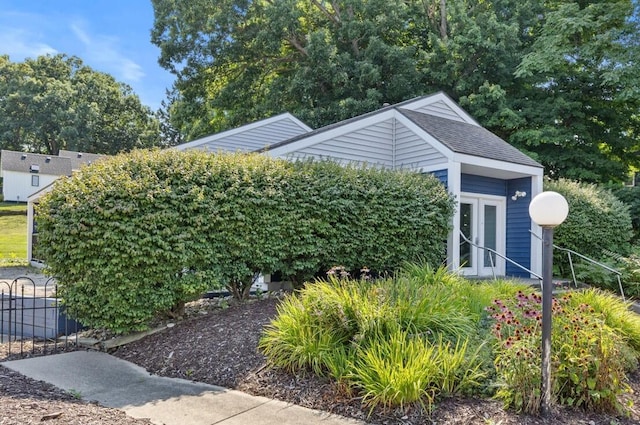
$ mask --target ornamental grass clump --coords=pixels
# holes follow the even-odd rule
[[[327,279],[309,284],[297,294],[289,295],[278,309],[278,315],[266,329],[260,342],[260,347],[272,365],[296,372],[309,371],[334,378],[344,392],[358,394],[369,409],[379,408],[407,407],[416,403],[429,411],[437,397],[474,392],[484,378],[486,369],[480,354],[481,341],[478,337],[478,324],[467,306],[469,289],[460,289],[470,284],[441,271],[431,270],[447,278],[438,282],[432,281],[427,284],[417,278],[399,277],[372,281],[367,279],[353,280],[341,275],[338,268]]]
[[[605,316],[587,303],[576,304],[572,299],[572,294],[568,294],[554,300],[552,309],[553,321],[551,356],[552,372],[552,398],[554,403],[582,408],[589,411],[621,412],[625,409],[618,397],[628,391],[625,372],[629,356],[623,355],[629,350],[622,335],[607,324]],[[502,400],[506,406],[519,412],[538,413],[541,399],[541,297],[538,293],[519,291],[514,298],[496,300],[487,309],[494,321],[492,331],[494,337],[495,365],[499,388],[495,396]]]

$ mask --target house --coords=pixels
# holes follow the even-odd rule
[[[45,163],[56,163],[60,170],[65,171],[58,174],[48,174],[45,183],[33,188],[28,195],[23,198],[15,199],[18,201],[25,201],[28,203],[27,214],[27,228],[28,232],[27,245],[27,257],[33,266],[40,266],[43,262],[38,258],[37,249],[37,242],[38,236],[37,227],[35,221],[35,205],[39,202],[39,198],[53,188],[53,184],[60,176],[71,176],[73,172],[79,170],[82,166],[89,165],[107,155],[94,154],[64,150],[60,150],[58,156],[52,156],[8,151],[2,150],[2,160],[3,164],[2,168],[4,177],[4,162],[5,154],[8,153],[8,157],[15,159],[16,156],[31,158],[36,157],[45,157]],[[8,192],[15,189],[24,190],[24,178],[21,180],[14,180],[9,182],[13,189],[9,189]],[[4,179],[3,194],[7,189],[7,180]],[[47,167],[45,170],[50,171]]]
[[[61,158],[57,156],[18,152],[6,150],[0,151],[0,168],[3,181],[3,196],[5,201],[26,202],[29,196],[52,183],[61,176],[67,176],[71,175],[72,170],[70,161],[66,158]]]
[[[61,176],[69,176],[83,165],[91,163],[105,155],[91,154],[79,152],[60,150],[58,156],[2,150],[0,154],[0,170],[3,181],[3,196],[5,201],[27,202],[28,197],[52,183]]]
[[[58,154],[59,157],[68,158],[71,164],[71,168],[72,172],[79,170],[82,166],[91,164],[97,160],[106,157],[106,155],[89,153],[72,151],[64,150],[61,149]]]
[[[435,175],[457,199],[458,205],[452,224],[453,230],[447,240],[447,260],[449,267],[471,276],[488,276],[492,275],[530,277],[541,272],[541,246],[539,240],[532,236],[531,231],[539,233],[539,229],[531,220],[528,213],[529,200],[542,191],[544,167],[481,126],[466,112],[443,92],[432,95],[413,99],[314,130],[308,128],[287,114],[254,123],[177,146],[178,150],[203,149],[210,151],[255,151],[277,158],[292,160],[306,158],[329,159],[342,163],[356,163],[396,170],[408,170]],[[274,133],[271,125],[279,120],[286,116],[299,133],[291,136],[289,132]]]

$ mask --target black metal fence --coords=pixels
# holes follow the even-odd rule
[[[43,355],[65,351],[78,346],[78,332],[83,328],[79,323],[68,318],[65,309],[57,296],[57,285],[53,277],[43,283],[37,283],[29,277],[19,277],[11,281],[0,280],[0,343],[4,348],[4,352],[7,356],[14,355]]]

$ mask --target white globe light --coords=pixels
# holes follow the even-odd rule
[[[532,220],[537,224],[544,227],[554,227],[560,225],[566,218],[568,214],[569,208],[567,201],[561,194],[551,191],[547,191],[539,194],[533,198],[529,206],[529,213]]]

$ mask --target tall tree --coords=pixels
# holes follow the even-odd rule
[[[424,93],[443,90],[468,109],[482,124],[542,162],[552,177],[564,176],[589,181],[622,179],[628,168],[638,164],[638,86],[638,30],[632,0],[396,0],[223,0],[213,3],[206,0],[153,0],[156,18],[151,40],[161,48],[161,64],[179,76],[169,108],[172,123],[189,139],[285,111],[291,112],[312,126],[321,126]]]
[[[179,75],[177,96],[172,103],[172,116],[177,127],[191,138],[213,131],[217,131],[288,110],[314,127],[374,109],[385,102],[397,102],[422,92],[417,50],[404,28],[419,13],[422,3],[398,0],[300,1],[296,0],[260,1],[225,0],[214,3],[203,0],[180,1],[154,0],[156,19],[151,40],[161,48],[161,64]]]
[[[610,0],[606,2],[582,0],[573,2],[563,1],[550,2],[549,9],[531,50],[524,56],[516,71],[524,96],[513,99],[512,103],[525,121],[509,137],[518,146],[537,154],[551,177],[564,177],[585,181],[623,181],[631,168],[640,165],[640,38],[637,14],[631,0]]]
[[[0,148],[52,154],[56,155],[61,148],[96,153],[114,154],[140,147],[150,147],[159,144],[159,125],[148,107],[144,106],[129,86],[118,82],[110,75],[98,72],[84,65],[79,58],[62,55],[47,55],[17,63],[11,62],[8,56],[0,56]]]

